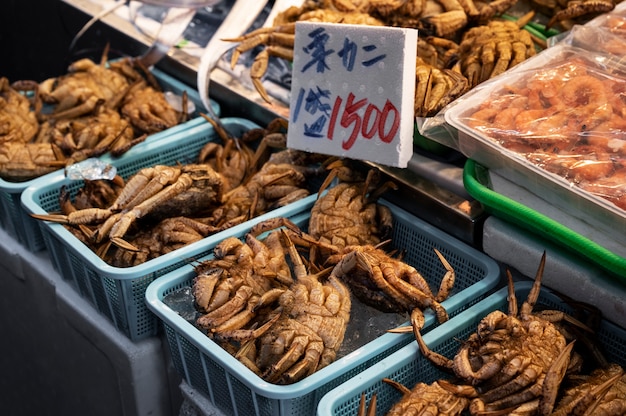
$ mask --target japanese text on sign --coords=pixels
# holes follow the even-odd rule
[[[413,97],[415,85],[415,56],[417,37],[416,30],[395,28],[298,22],[296,28],[288,142],[289,147],[310,151],[373,161],[394,166],[405,166],[412,153],[413,113]]]

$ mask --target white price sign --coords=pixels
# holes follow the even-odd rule
[[[413,29],[307,22],[297,22],[296,27],[288,136],[288,147],[301,150],[376,162],[381,164],[398,167],[406,167],[411,156],[413,147],[415,72],[417,44],[417,30]]]

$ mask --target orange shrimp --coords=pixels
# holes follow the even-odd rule
[[[607,199],[622,209],[626,209],[626,169],[622,168],[622,169],[617,170],[610,176],[592,182],[579,184],[580,188],[594,195]]]
[[[593,110],[608,103],[603,81],[591,75],[582,75],[571,79],[564,83],[563,87],[559,90],[559,96],[562,100],[562,105],[566,108],[576,108],[583,112]]]
[[[569,171],[566,176],[570,178],[577,183],[584,181],[595,181],[612,175],[615,170],[615,165],[609,154],[606,153],[606,148],[590,145],[580,145],[570,150],[564,157],[570,157],[570,162],[568,167]]]
[[[542,109],[550,107],[556,103],[559,91],[563,83],[563,80],[545,79],[537,79],[529,82],[528,103],[528,109]]]
[[[609,80],[605,81],[605,88],[608,98],[610,104],[611,104],[614,113],[623,118],[626,118],[626,82],[622,79],[618,80]]]

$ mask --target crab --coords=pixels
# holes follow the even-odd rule
[[[341,249],[347,246],[362,245],[370,244],[375,245],[388,238],[392,227],[392,216],[388,207],[377,203],[378,198],[387,190],[396,188],[395,183],[388,181],[377,187],[380,171],[373,169],[369,170],[365,179],[360,171],[355,169],[346,162],[340,160],[327,165],[331,172],[319,188],[317,200],[311,210],[311,216],[309,226],[309,234],[322,243],[326,243]],[[326,189],[335,178],[340,178],[340,182],[326,191]]]
[[[562,416],[576,414],[596,414],[617,415],[626,413],[626,373],[620,365],[613,363],[593,371],[588,375],[582,375],[570,377],[574,385],[565,389],[563,396],[552,415],[557,416]]]
[[[269,210],[283,206],[301,199],[311,194],[306,187],[306,176],[291,164],[284,164],[266,163],[260,170],[255,173],[245,182],[228,192],[224,194],[223,204],[211,213],[211,223],[219,227],[226,223],[235,224],[245,221]]]
[[[120,113],[127,118],[135,129],[140,134],[150,134],[159,132],[180,124],[186,120],[187,116],[187,95],[183,93],[183,107],[180,112],[176,110],[169,104],[161,90],[143,80],[134,84],[125,96],[121,105]]]
[[[213,141],[207,142],[200,151],[198,158],[201,163],[209,164],[214,170],[222,175],[224,179],[224,191],[228,192],[241,185],[250,176],[254,169],[252,162],[254,158],[254,151],[249,145],[247,140],[243,140],[243,137],[235,137],[228,132],[219,120],[212,118],[201,112],[200,116],[212,125],[220,138],[222,142]]]
[[[538,299],[545,261],[544,253],[530,293],[518,313],[512,277],[508,271],[509,291],[509,314],[497,310],[489,314],[480,321],[476,332],[470,335],[452,360],[429,349],[419,333],[423,320],[416,311],[412,315],[414,333],[422,354],[436,365],[451,372],[463,382],[461,386],[471,398],[470,412],[474,414],[505,411],[510,412],[517,409],[544,415],[549,414],[554,408],[560,384],[567,371],[573,346],[552,322],[571,318],[562,312],[549,310],[533,313],[533,307]],[[467,387],[474,387],[468,394]]]
[[[116,108],[128,91],[130,84],[127,78],[122,74],[107,67],[104,56],[99,65],[86,57],[71,64],[68,69],[68,74],[58,77],[46,79],[39,86],[39,93],[44,103],[54,104],[54,111],[48,114],[45,118],[71,118],[90,113],[103,102],[110,108]]]
[[[383,23],[368,14],[357,11],[342,11],[319,8],[306,3],[302,8],[290,8],[280,14],[276,19],[274,26],[261,28],[237,38],[226,39],[226,41],[239,43],[233,52],[231,59],[231,67],[234,68],[242,54],[262,45],[265,47],[256,55],[250,70],[251,81],[260,95],[266,102],[272,103],[270,98],[262,83],[262,79],[266,72],[268,67],[270,56],[274,56],[293,61],[293,50],[295,38],[295,21],[304,21],[354,24],[383,25]]]
[[[38,137],[38,141],[55,143],[61,148],[69,160],[67,164],[77,162],[89,157],[100,155],[108,151],[115,156],[119,156],[125,152],[131,147],[143,141],[145,136],[135,137],[132,129],[129,124],[117,111],[99,105],[90,114],[68,119],[59,119],[52,121],[47,121],[42,124]]]
[[[528,58],[537,54],[534,45],[529,33],[519,27],[517,23],[509,21],[492,21],[487,24],[471,28],[464,35],[458,49],[460,72],[466,77],[471,88],[488,79],[493,78]]]
[[[393,405],[390,410],[386,413],[388,416],[417,415],[430,414],[448,416],[460,416],[467,408],[469,404],[469,398],[451,391],[448,382],[444,380],[435,381],[429,384],[420,382],[410,389],[390,379],[386,378],[382,380],[391,385],[403,394],[401,400]],[[376,401],[370,402],[369,409],[375,409]],[[364,410],[358,416],[365,416]]]
[[[350,294],[346,286],[338,279],[332,275],[325,279],[328,269],[313,275],[309,273],[287,232],[283,232],[289,256],[293,265],[295,280],[288,290],[282,293],[279,300],[281,313],[279,319],[260,337],[247,341],[235,356],[269,383],[290,384],[301,380],[333,362],[344,338],[346,328],[350,318],[351,302]]]
[[[136,251],[137,248],[125,241],[124,237],[136,221],[144,217],[161,218],[172,216],[171,214],[184,215],[206,211],[220,202],[222,197],[222,178],[209,165],[191,165],[177,167],[160,165],[139,170],[126,184],[113,204],[106,208],[90,208],[72,212],[67,215],[51,214],[32,214],[33,218],[75,226],[99,224],[97,230],[90,238],[96,244],[107,240],[124,249]],[[106,244],[100,252],[101,256],[108,248]]]
[[[23,82],[17,82],[12,85],[6,77],[0,77],[0,143],[12,142],[27,143],[31,141],[36,135],[39,129],[39,124],[36,111],[33,101],[19,91],[26,89],[29,90],[36,89],[36,84],[29,84],[27,85]]]
[[[245,340],[261,336],[278,319],[279,314],[264,314],[264,305],[271,305],[289,286],[293,281],[290,270],[285,258],[280,231],[271,232],[261,243],[254,233],[248,233],[244,241],[234,237],[228,238],[219,243],[214,250],[214,258],[203,262],[195,268],[197,274],[193,283],[193,293],[196,307],[203,314],[195,321],[199,327],[208,332],[209,336],[222,343]],[[257,326],[258,322],[266,320],[263,324]]]
[[[415,117],[431,117],[435,115],[451,102],[465,93],[468,89],[468,82],[467,78],[457,71],[449,69],[440,69],[427,63],[418,57],[416,63],[416,84],[414,104],[415,112]]]
[[[67,158],[61,149],[56,145],[49,143],[29,143],[5,142],[0,144],[0,176],[5,180],[13,182],[22,182],[27,181],[59,169],[65,166],[67,162]]]
[[[550,18],[545,28],[550,28],[558,24],[562,25],[568,30],[578,18],[596,15],[611,12],[619,1],[609,0],[533,0],[532,2],[545,14]]]
[[[390,255],[381,249],[370,245],[346,246],[331,274],[346,282],[354,294],[363,302],[386,312],[397,312],[401,313],[410,312],[415,309],[422,310],[428,308],[433,310],[439,322],[444,322],[448,320],[448,313],[440,303],[447,298],[454,285],[455,277],[454,270],[439,250],[435,249],[435,252],[447,272],[443,275],[437,295],[433,294],[426,279],[413,267]]]

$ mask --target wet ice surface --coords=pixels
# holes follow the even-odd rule
[[[92,180],[106,179],[111,180],[116,176],[117,172],[116,167],[105,162],[97,158],[89,158],[80,162],[79,162],[66,167],[66,177],[73,180],[77,180],[81,179]]]
[[[408,322],[408,316],[402,314],[388,313],[381,312],[354,299],[352,302],[351,319],[346,330],[344,341],[337,355],[337,359],[346,355],[385,334],[387,330],[400,326]],[[177,313],[184,319],[193,324],[199,315],[193,304],[194,301],[191,287],[187,286],[170,293],[164,297],[163,303]]]

